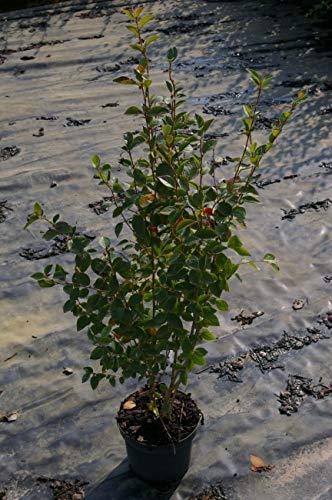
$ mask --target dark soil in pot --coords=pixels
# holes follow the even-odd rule
[[[191,434],[196,429],[199,422],[202,418],[202,414],[190,394],[186,394],[182,392],[178,391],[174,398],[172,413],[169,419],[164,418],[162,422],[148,407],[149,401],[148,389],[144,388],[130,395],[121,403],[117,418],[118,423],[122,433],[140,443],[154,446],[173,445],[181,441]]]

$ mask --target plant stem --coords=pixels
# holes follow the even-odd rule
[[[256,112],[260,99],[262,91],[262,84],[260,84],[258,90],[258,94],[255,102],[252,109],[252,122],[250,128],[250,129],[247,133],[247,137],[245,145],[243,151],[242,155],[239,161],[234,174],[234,179],[236,180],[240,172],[241,166],[242,164],[247,151],[248,146],[251,140],[251,135],[254,129],[255,122],[256,116]]]

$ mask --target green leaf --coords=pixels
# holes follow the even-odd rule
[[[225,301],[221,299],[217,299],[216,302],[216,304],[219,310],[224,312],[229,310],[228,303]]]
[[[29,214],[27,218],[27,222],[24,227],[24,229],[26,229],[33,223],[40,218],[35,214]]]
[[[204,355],[208,354],[208,352],[205,348],[199,347],[194,351],[201,356],[206,356]]]
[[[134,10],[134,14],[136,18],[139,18],[140,14],[143,12],[145,7],[141,5],[142,6],[140,6]]]
[[[213,149],[216,145],[217,141],[215,139],[211,139],[204,142],[202,149],[202,151],[204,154],[209,151]]]
[[[218,204],[215,209],[216,212],[223,217],[226,217],[232,214],[232,207],[229,203],[225,202],[222,202]]]
[[[84,316],[80,316],[77,321],[77,331],[79,331],[83,329],[88,325],[89,325],[91,321],[89,316],[83,315]]]
[[[205,133],[209,128],[214,121],[214,119],[210,119],[205,121],[203,126],[201,127],[202,131],[203,132]]]
[[[134,215],[132,219],[132,224],[135,234],[139,237],[144,238],[146,235],[146,228],[144,218],[140,215]]]
[[[91,267],[94,273],[101,276],[107,272],[109,268],[108,264],[103,260],[99,258],[98,258],[91,260]]]
[[[107,249],[111,246],[111,242],[109,238],[107,237],[101,237],[99,241],[99,243],[103,248]]]
[[[270,253],[268,253],[264,256],[263,261],[271,265],[272,269],[277,272],[278,271],[280,271],[280,269],[277,263],[277,261],[274,255]]]
[[[133,116],[142,114],[142,112],[139,108],[135,106],[130,106],[125,112],[126,115],[133,115]]]
[[[76,304],[76,301],[70,299],[64,303],[63,308],[63,312],[65,313],[71,311],[72,311]]]
[[[130,31],[137,36],[139,33],[137,28],[131,25],[126,25],[126,28]]]
[[[172,93],[174,89],[173,90],[173,86],[172,82],[168,81],[165,82],[167,89],[168,89],[170,93]]]
[[[243,107],[245,115],[249,117],[251,116],[252,112],[252,106],[248,104],[245,104]]]
[[[272,254],[271,253],[267,253],[266,255],[265,253],[263,260],[267,262],[272,261],[276,261],[276,257]]]
[[[130,19],[134,21],[135,19],[135,18],[131,11],[128,9],[123,8],[120,12],[125,15]]]
[[[81,288],[79,291],[79,297],[82,298],[86,298],[89,294],[89,289],[87,288]]]
[[[146,47],[155,41],[159,39],[159,36],[156,34],[154,34],[150,36],[146,39],[145,44]]]
[[[90,241],[88,238],[84,237],[74,237],[73,240],[68,241],[68,247],[72,253],[77,254],[81,254],[88,245],[89,245]]]
[[[131,267],[129,262],[119,257],[114,260],[113,265],[114,270],[123,277],[125,278],[129,278],[132,276],[131,275],[130,271]]]
[[[259,75],[256,71],[249,69],[247,69],[248,72],[252,81],[258,86],[260,86],[261,80],[260,76]]]
[[[66,279],[66,275],[68,274],[63,268],[63,267],[58,264],[56,264],[55,269],[53,276],[54,279],[58,279],[61,281],[65,281]]]
[[[98,168],[100,165],[100,159],[98,155],[94,155],[91,160],[92,161],[92,165],[96,168]]]
[[[44,269],[44,273],[45,275],[49,275],[51,271],[53,266],[52,264],[49,264],[45,266]]]
[[[61,222],[57,222],[54,226],[55,229],[58,233],[66,235],[73,235],[74,231],[74,228],[67,223],[63,221],[59,221]]]
[[[195,365],[201,365],[201,366],[206,364],[206,361],[204,355],[203,356],[199,350],[200,349],[196,349],[192,354],[191,358]]]
[[[222,223],[216,225],[215,230],[219,237],[220,236],[225,242],[228,238],[228,235],[230,232],[228,224]]]
[[[154,116],[158,116],[163,114],[168,113],[168,109],[166,107],[162,106],[153,106],[149,111],[149,115]]]
[[[192,226],[197,221],[189,219],[188,219],[184,219],[176,225],[176,232],[180,232],[188,227]]]
[[[43,215],[44,213],[43,209],[42,208],[39,203],[36,202],[34,205],[34,214],[38,216],[38,217]]]
[[[148,14],[144,16],[143,17],[140,21],[139,24],[139,28],[141,29],[150,21],[155,17],[151,14]]]
[[[139,51],[140,53],[144,53],[144,47],[139,44],[135,43],[133,44],[131,44],[130,47],[135,50]],[[141,76],[140,74],[140,78],[142,78]],[[136,75],[136,72],[135,73]]]
[[[93,373],[93,369],[90,367],[84,367],[84,371],[85,371],[84,375],[82,377],[82,383],[83,383],[87,382],[90,378],[90,377]]]
[[[201,330],[202,339],[208,341],[212,341],[216,340],[216,336],[209,330],[205,328]]]
[[[133,171],[133,175],[135,182],[142,185],[142,184],[146,184],[146,177],[143,172],[139,169],[138,168],[134,168]]]
[[[116,78],[112,80],[114,81],[114,82],[126,85],[137,85],[137,82],[134,80],[130,78],[123,76],[119,77]]]
[[[30,277],[35,280],[39,280],[44,278],[44,273],[39,272],[32,274]]]
[[[239,237],[237,235],[233,235],[229,240],[228,243],[228,247],[232,249],[236,252],[241,256],[250,256],[250,252],[243,246],[241,241]]]
[[[46,239],[44,240],[49,241],[55,238],[58,234],[58,232],[52,229],[48,229],[43,235],[43,239]]]
[[[204,229],[199,229],[195,234],[196,237],[202,239],[211,239],[216,237],[216,233],[213,229],[207,228],[202,228]]]
[[[168,176],[163,176],[165,177],[159,177],[159,180],[162,184],[171,189],[175,189],[174,181],[172,177]]]
[[[49,288],[55,286],[55,284],[53,280],[48,280],[44,279],[46,280],[39,280],[38,283],[41,288]]]
[[[220,325],[218,317],[213,313],[208,313],[210,314],[206,314],[204,318],[204,325],[207,326],[218,326]]]
[[[167,58],[169,62],[174,62],[177,57],[177,51],[176,47],[172,47],[174,48],[170,48],[167,53]]]
[[[75,272],[72,277],[72,280],[75,285],[79,286],[83,286],[83,287],[91,285],[90,284],[90,279],[88,275],[80,272]]]
[[[112,215],[113,215],[114,218],[118,217],[123,211],[123,207],[121,206],[119,206],[115,208]]]
[[[250,260],[246,261],[248,262],[243,262],[246,263],[252,267],[257,270],[259,270],[259,268],[254,261]]]
[[[118,223],[115,227],[115,233],[118,238],[123,228],[123,222]]]
[[[239,221],[243,223],[246,217],[246,210],[242,207],[235,207],[233,211],[233,216]]]
[[[91,258],[89,253],[88,252],[84,252],[84,253],[77,255],[75,261],[76,265],[83,274],[89,267],[91,263]]]
[[[218,280],[216,275],[205,270],[203,270],[201,276],[201,282],[206,285],[210,285]]]
[[[104,375],[98,374],[94,375],[93,375],[90,380],[90,384],[92,389],[95,390],[98,386],[101,379],[104,378]]]
[[[105,347],[98,346],[91,352],[90,357],[90,359],[95,360],[101,359],[103,357],[105,349],[103,348]]]

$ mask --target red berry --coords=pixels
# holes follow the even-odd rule
[[[211,207],[207,207],[203,209],[203,214],[206,215],[211,215],[212,217],[213,213],[213,209]]]
[[[150,231],[156,233],[157,231],[157,227],[155,226],[149,226]]]

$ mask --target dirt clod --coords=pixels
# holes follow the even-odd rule
[[[5,161],[15,156],[20,153],[20,149],[16,146],[11,146],[3,148],[0,151],[0,162],[3,161]]]
[[[265,312],[259,311],[254,312],[247,314],[246,315],[242,309],[242,311],[230,320],[235,321],[236,321],[240,323],[243,326],[252,324],[255,319],[265,314],[263,313]]]
[[[8,212],[14,210],[8,205],[7,204],[7,200],[3,200],[5,201],[0,201],[0,224],[4,222],[5,222],[6,219],[8,215]]]
[[[90,119],[79,120],[69,117],[66,118],[66,124],[65,122],[64,127],[74,127],[83,126],[87,124],[92,120]]]
[[[107,196],[105,197],[104,197],[100,200],[93,202],[89,203],[88,206],[90,208],[97,214],[95,215],[100,215],[108,211],[108,210],[111,205],[112,200],[113,202],[113,197]]]
[[[217,483],[206,488],[202,491],[200,492],[196,495],[191,495],[189,499],[190,500],[227,500],[227,498],[223,489],[222,483],[220,482]]]
[[[282,215],[282,220],[291,220],[295,219],[296,215],[303,214],[309,211],[314,211],[318,212],[318,211],[322,210],[326,211],[329,207],[329,206],[332,202],[330,199],[326,199],[321,201],[306,203],[301,205],[297,208],[288,210],[282,209],[281,209],[284,213],[283,217]]]
[[[117,102],[109,102],[111,103],[107,103],[101,106],[104,109],[109,107],[111,108],[119,106],[119,103]]]
[[[277,341],[270,344],[266,344],[255,347],[240,355],[231,357],[217,364],[208,367],[197,373],[209,370],[209,372],[218,374],[218,378],[227,377],[229,381],[238,382],[243,382],[238,376],[238,372],[243,369],[244,365],[251,360],[256,364],[262,373],[266,373],[274,369],[284,369],[284,366],[276,363],[281,355],[285,354],[291,350],[298,350],[313,343],[316,343],[323,339],[329,339],[320,328],[315,327],[313,328],[307,328],[305,335],[290,335],[285,331],[282,337]],[[329,329],[332,328],[332,322],[328,321],[328,316],[318,319],[317,323],[324,326]]]
[[[61,236],[57,236],[51,243],[49,246],[38,247],[34,248],[30,247],[23,248],[19,253],[20,256],[30,261],[43,259],[58,255],[64,253],[68,251],[67,244],[68,238]]]
[[[44,128],[39,128],[38,132],[34,134],[31,134],[35,137],[40,137],[44,136]]]
[[[315,386],[312,379],[296,375],[288,375],[286,390],[279,395],[278,400],[280,403],[279,411],[281,414],[285,414],[289,416],[293,413],[296,413],[307,396],[311,396],[317,399],[321,399],[324,398],[332,393],[332,385],[323,385],[320,380]]]
[[[77,479],[72,481],[45,477],[41,477],[37,478],[37,482],[44,483],[48,483],[50,487],[53,491],[53,498],[59,500],[83,500],[85,497],[85,487],[90,483]]]

